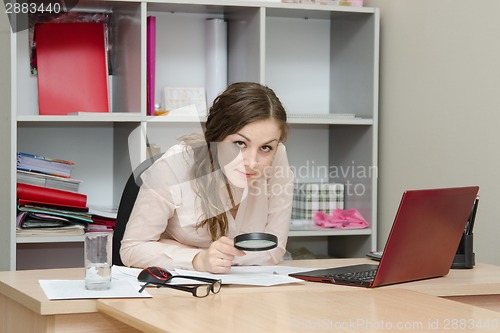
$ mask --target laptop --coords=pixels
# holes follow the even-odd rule
[[[416,190],[409,190],[404,192],[379,264],[364,264],[325,269],[320,269],[290,274],[290,276],[308,281],[357,286],[368,287],[375,287],[443,276],[448,274],[475,200],[479,190],[478,186]]]

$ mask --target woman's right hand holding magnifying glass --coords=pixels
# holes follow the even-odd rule
[[[259,232],[252,233],[241,234],[235,237],[234,241],[231,239],[224,236],[212,243],[208,249],[200,251],[193,259],[193,268],[198,271],[205,271],[213,273],[227,273],[230,269],[235,256],[241,256],[245,255],[245,251],[263,251],[270,250],[276,247],[278,241],[276,236],[271,234]]]
[[[233,240],[224,236],[213,242],[208,249],[202,250],[193,258],[193,268],[198,271],[204,271],[212,273],[227,273],[231,268],[233,260],[235,256],[244,256],[245,252],[235,248]]]

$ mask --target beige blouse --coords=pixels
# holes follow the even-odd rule
[[[193,161],[192,150],[183,144],[178,144],[171,148],[147,170],[142,175],[143,182],[124,234],[120,252],[123,263],[128,266],[143,268],[154,265],[169,269],[179,268],[192,269],[192,260],[200,250],[208,248],[212,241],[206,228],[197,228],[201,214],[198,200],[192,188],[188,173]],[[255,180],[242,201],[235,217],[229,212],[230,205],[225,186],[221,186],[219,195],[227,199],[228,237],[233,238],[239,234],[250,232],[266,232],[278,236],[278,247],[272,250],[257,252],[246,252],[245,256],[235,258],[232,265],[270,265],[279,263],[285,252],[291,215],[293,188],[293,174],[289,167],[285,146],[279,143],[268,177]]]

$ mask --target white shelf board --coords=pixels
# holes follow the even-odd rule
[[[224,7],[243,7],[256,8],[263,7],[275,10],[272,15],[280,15],[286,17],[303,17],[303,13],[308,14],[308,17],[317,18],[329,18],[330,12],[337,13],[373,13],[375,8],[367,7],[341,6],[317,4],[295,3],[285,3],[279,0],[216,0],[172,0],[165,3],[164,0],[148,0],[148,9],[152,11],[157,11],[159,10],[177,12],[191,12],[195,13],[200,12],[204,13],[210,11],[217,13],[223,12]],[[287,11],[282,14],[281,10]]]
[[[375,12],[375,8],[369,7],[365,7],[329,5],[318,4],[298,3],[289,3],[270,1],[266,1],[264,0],[260,2],[265,4],[261,6],[275,9],[278,13],[285,17],[293,17],[292,14],[279,12],[282,9],[286,10],[293,9],[297,9],[299,10],[296,15],[298,17],[303,17],[304,13],[310,15],[307,17],[316,18],[318,17],[321,18],[325,17],[328,18],[336,13],[360,13],[371,14]],[[316,12],[329,12],[328,15],[330,16],[321,16]],[[271,14],[276,15],[274,12]],[[255,3],[259,3],[254,1]]]
[[[206,116],[200,117],[189,115],[180,115],[176,114],[174,115],[170,115],[166,114],[168,115],[156,116],[148,116],[147,119],[148,122],[173,122],[171,123],[179,122],[192,123],[201,122],[205,122],[206,120]]]
[[[22,115],[17,117],[17,122],[92,122],[96,123],[103,122],[151,122],[174,123],[182,122],[187,123],[196,123],[203,122],[207,119],[204,117],[201,119],[198,117],[186,115],[187,116],[179,115],[151,116],[145,116],[137,114],[121,114],[106,113],[102,114],[78,115],[45,116],[33,115]]]
[[[311,225],[305,226],[291,226],[289,233],[289,237],[325,236],[338,236],[361,235],[371,235],[372,231],[372,228],[360,229],[350,229],[348,230],[332,229],[323,228]],[[84,242],[84,235],[68,235],[66,236],[18,236],[16,239],[18,244],[25,243],[53,243],[76,242]]]
[[[182,122],[187,123],[206,122],[206,117],[199,117],[188,115],[173,115],[151,116],[145,116],[138,114],[112,113],[95,114],[93,113],[88,115],[81,114],[79,115],[42,116],[38,115],[21,115],[17,117],[17,122],[141,122],[145,121],[152,122],[162,122],[175,123]],[[330,125],[373,125],[373,119],[365,118],[337,118],[328,116],[322,117],[317,115],[302,117],[297,117],[292,115],[288,117],[288,123],[293,124],[307,124]]]
[[[293,124],[304,124],[337,125],[373,125],[373,119],[365,118],[338,118],[326,116],[326,117],[317,116],[317,115],[309,117],[310,116],[304,117],[300,117],[292,116],[288,115],[288,120],[287,118],[288,123]]]
[[[84,242],[84,235],[55,235],[53,236],[16,236],[16,243],[18,244],[25,243],[23,244],[30,243],[54,243],[77,242]]]
[[[137,113],[104,113],[100,114],[90,113],[87,115],[80,114],[78,115],[68,115],[52,116],[46,115],[42,116],[38,115],[20,115],[16,118],[18,122],[138,122],[143,121],[147,118]]]
[[[296,237],[319,236],[339,236],[362,235],[372,235],[372,228],[358,229],[337,229],[323,228],[313,225],[308,225],[294,225],[290,226],[289,237]]]

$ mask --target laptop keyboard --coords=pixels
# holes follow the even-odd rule
[[[336,281],[369,281],[373,280],[377,271],[376,269],[374,270],[364,271],[358,272],[342,273],[329,275],[328,277],[331,278]]]

